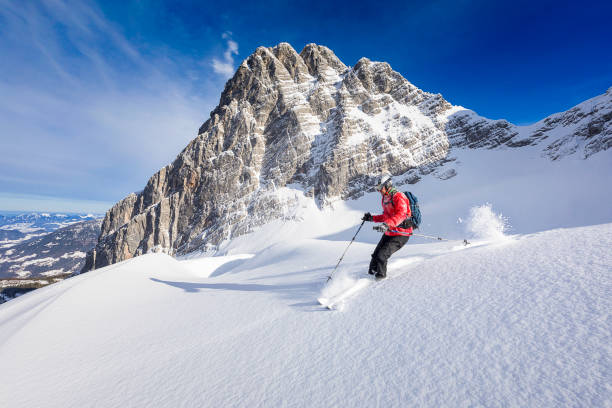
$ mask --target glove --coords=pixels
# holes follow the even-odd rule
[[[362,218],[363,221],[367,221],[369,222],[373,221],[373,218],[370,212],[368,212],[364,214]]]
[[[384,233],[389,229],[388,225],[385,223],[381,223],[381,224],[374,226],[373,229],[379,232]]]

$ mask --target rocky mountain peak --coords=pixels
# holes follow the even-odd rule
[[[452,147],[492,148],[502,145],[516,147],[553,140],[550,157],[567,151],[553,144],[561,141],[554,132],[562,125],[577,146],[584,146],[583,140],[590,140],[584,156],[609,147],[612,140],[610,125],[611,97],[607,94],[602,96],[588,114],[577,112],[539,124],[532,128],[519,128],[504,120],[493,121],[447,102],[441,95],[424,92],[406,80],[386,63],[361,59],[350,69],[327,47],[309,43],[299,54],[286,42],[273,47],[260,47],[240,64],[235,74],[226,84],[217,106],[199,130],[198,136],[187,145],[174,162],[152,176],[142,192],[129,195],[107,212],[97,246],[89,255],[84,270],[94,269],[151,251],[183,254],[198,250],[213,251],[224,240],[244,234],[273,219],[291,218],[304,200],[313,200],[322,208],[335,200],[356,197],[372,187],[371,176],[385,171],[395,176],[397,183],[413,183],[445,161]],[[567,127],[567,123],[574,123],[576,132]]]
[[[299,54],[307,67],[310,75],[318,79],[325,80],[328,76],[327,70],[333,70],[336,75],[343,73],[347,68],[329,48],[312,43],[305,46],[303,50]]]

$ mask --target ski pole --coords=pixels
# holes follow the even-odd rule
[[[433,239],[435,240],[446,241],[450,242],[450,240],[439,237],[437,237],[426,235],[413,233],[411,235],[423,237]],[[468,245],[470,244],[466,239],[463,240],[464,245]]]
[[[334,273],[338,267],[342,260],[348,249],[355,239],[361,228],[364,225],[365,221],[364,219],[350,242],[340,258],[334,269],[327,279],[327,281],[328,283],[331,279]]]

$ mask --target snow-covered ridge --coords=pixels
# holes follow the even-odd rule
[[[597,96],[581,103],[567,111],[554,114],[530,126],[517,127],[519,135],[511,142],[516,145],[539,144],[544,146],[544,154],[551,159],[556,160],[576,154],[581,157],[586,158],[594,154],[612,147],[612,86],[605,94]]]

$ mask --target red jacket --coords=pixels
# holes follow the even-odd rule
[[[372,218],[374,222],[384,222],[390,227],[385,233],[385,235],[393,236],[402,235],[406,236],[412,234],[414,228],[402,228],[397,226],[412,215],[408,198],[402,193],[392,189],[391,194],[384,194],[382,198],[383,215],[374,215]]]

